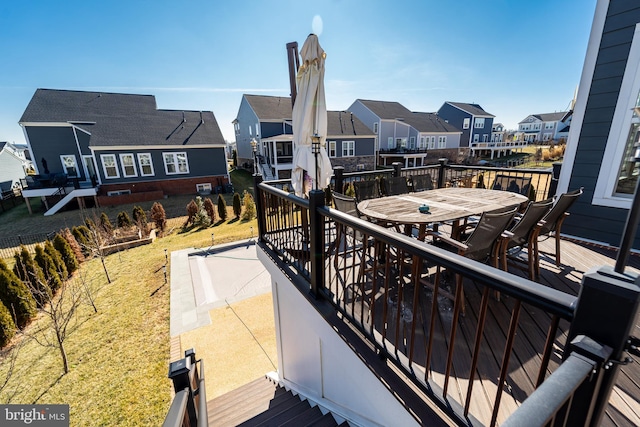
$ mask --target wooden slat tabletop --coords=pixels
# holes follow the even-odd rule
[[[512,206],[516,206],[528,200],[525,196],[512,192],[484,189],[451,187],[366,200],[359,203],[358,209],[362,215],[378,220],[401,224],[420,224],[433,223],[456,220],[489,211]],[[429,207],[429,213],[421,213],[418,208],[425,203]]]

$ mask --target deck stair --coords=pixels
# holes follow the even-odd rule
[[[324,411],[314,403],[273,382],[268,376],[253,381],[235,390],[211,400],[207,404],[209,426],[238,426],[247,427],[288,426],[293,427],[312,426],[316,427],[343,426],[350,426],[346,421],[339,423],[330,412]]]

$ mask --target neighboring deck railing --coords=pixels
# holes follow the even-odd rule
[[[562,364],[562,349],[567,346],[566,357],[575,348],[565,342],[578,334],[589,335],[593,332],[600,341],[602,332],[588,326],[584,314],[587,306],[582,307],[582,320],[576,322],[576,297],[467,259],[388,229],[324,206],[324,192],[312,192],[309,200],[299,198],[268,183],[259,183],[259,177],[255,188],[261,246],[292,269],[292,273],[309,282],[309,291],[329,301],[346,322],[359,331],[367,342],[403,372],[405,376],[459,425],[495,425],[511,413]],[[541,327],[533,336],[517,332],[534,319]],[[457,275],[464,278],[466,287],[477,292],[465,299],[462,288],[454,286]],[[592,410],[588,416],[572,414],[570,419],[598,420],[599,414]],[[593,402],[604,399],[588,377]],[[498,291],[507,315],[501,316],[495,308]],[[497,367],[484,361],[492,354],[499,354]],[[564,414],[581,409],[563,407],[559,401],[557,410]],[[532,375],[509,375],[521,368]],[[474,386],[476,378],[489,386]],[[492,396],[483,396],[487,389],[493,390]],[[474,343],[470,348],[463,348],[467,343]],[[551,375],[548,380],[555,381],[557,376]],[[593,371],[604,365],[598,362]]]

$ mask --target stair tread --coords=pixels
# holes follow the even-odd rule
[[[270,417],[257,426],[264,427],[277,427],[305,412],[306,410],[310,409],[310,404],[306,401],[298,401],[298,403],[283,411]]]
[[[316,421],[307,425],[307,427],[334,427],[338,425],[335,419],[331,413],[326,413],[323,417]]]
[[[301,402],[299,398],[291,393],[291,398],[287,399],[276,405],[270,407],[263,412],[249,419],[243,423],[239,424],[244,427],[257,426],[269,419],[285,411]]]
[[[281,427],[294,427],[305,426],[320,419],[323,415],[320,409],[316,406],[310,407],[305,411],[297,416],[282,424],[281,423]]]

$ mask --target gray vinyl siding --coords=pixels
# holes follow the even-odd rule
[[[44,173],[42,162],[42,158],[46,159],[48,169],[50,173],[64,173],[64,169],[60,157],[62,155],[75,155],[81,179],[84,179],[84,172],[82,166],[82,159],[78,151],[72,127],[62,126],[35,126],[31,127],[27,126],[26,131],[32,152],[37,157],[33,159],[34,166],[40,174]]]
[[[253,157],[252,148],[250,144],[252,138],[256,138],[255,131],[255,124],[258,123],[258,119],[246,98],[242,97],[241,103],[239,109],[236,119],[239,124],[239,131],[236,135],[236,147],[238,159],[252,159]],[[252,134],[249,133],[249,125],[252,129]]]
[[[591,205],[593,193],[601,167],[617,168],[619,165],[602,165],[601,162],[607,142],[636,23],[640,21],[640,6],[636,0],[617,0],[610,3],[603,32],[587,102],[582,128],[580,134],[571,178],[569,182],[569,191],[584,186],[585,192],[572,208],[570,217],[565,221],[562,229],[564,233],[615,245],[619,245],[628,210],[622,209]],[[633,247],[640,248],[640,242],[637,236]]]
[[[11,189],[14,183],[19,182],[20,179],[25,177],[25,173],[22,165],[22,161],[18,158],[5,150],[0,150],[0,191],[6,191]]]

